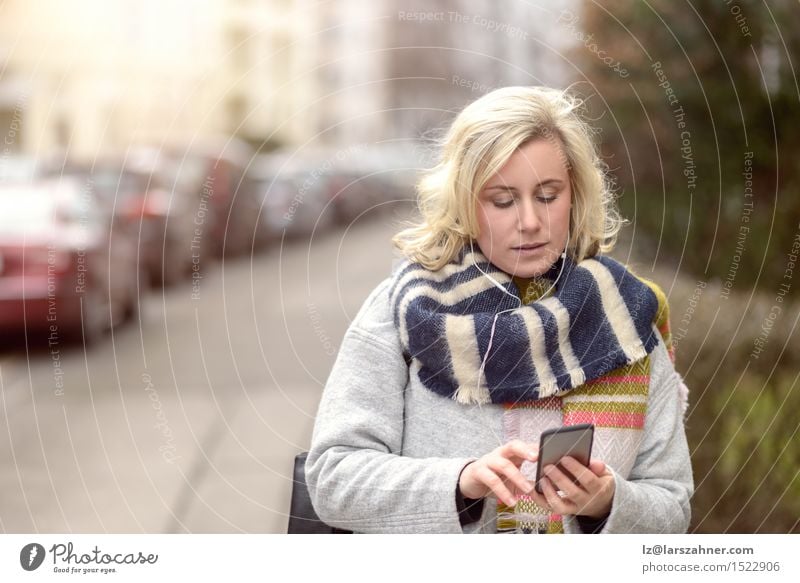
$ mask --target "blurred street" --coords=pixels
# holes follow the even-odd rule
[[[6,532],[285,532],[290,495],[293,456],[308,447],[318,400],[344,330],[371,289],[391,271],[392,253],[388,235],[401,209],[395,204],[392,212],[373,212],[345,227],[309,239],[275,244],[259,254],[210,265],[196,287],[189,281],[153,292],[142,299],[138,322],[116,329],[91,348],[40,344],[26,351],[23,342],[9,343],[0,353],[2,412],[0,422],[0,530]]]
[[[436,165],[453,118],[467,105],[501,87],[538,86],[564,89],[590,124],[611,194],[625,223],[612,256],[659,285],[668,297],[677,369],[691,391],[686,426],[695,479],[690,532],[800,533],[800,435],[798,257],[800,253],[800,133],[788,131],[800,117],[798,2],[789,0],[761,3],[697,1],[689,9],[668,1],[599,3],[586,1],[378,0],[212,0],[196,3],[149,0],[0,0],[0,533],[119,532],[286,532],[294,454],[308,449],[317,403],[348,324],[372,288],[391,272],[391,243],[418,192],[435,192],[435,182],[419,181]]]

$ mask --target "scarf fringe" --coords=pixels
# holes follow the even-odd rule
[[[577,387],[583,385],[586,381],[586,373],[582,368],[577,370],[570,373],[571,378],[573,387]]]
[[[512,510],[498,510],[497,515],[497,532],[504,534],[543,534],[550,530],[552,520],[550,513],[536,513]],[[558,526],[552,529],[559,532],[563,530],[560,520],[557,520]],[[504,505],[503,508],[509,508]]]
[[[476,386],[468,385],[460,385],[453,395],[454,400],[461,404],[468,405],[479,405],[491,403],[490,393],[489,392],[485,385]]]

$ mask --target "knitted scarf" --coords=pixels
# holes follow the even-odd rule
[[[595,257],[576,264],[568,257],[555,262],[546,277],[557,280],[553,296],[523,306],[518,291],[510,276],[494,266],[479,252],[465,249],[453,260],[435,273],[415,263],[402,264],[396,272],[390,293],[394,319],[407,355],[419,362],[419,380],[430,390],[464,404],[489,403],[511,403],[548,397],[568,391],[617,368],[644,358],[659,343],[651,325],[658,310],[658,299],[650,288],[612,258]],[[500,290],[484,273],[493,277],[506,291]]]
[[[404,349],[414,364],[413,369],[427,389],[465,404],[495,403],[504,405],[503,442],[517,439],[536,444],[542,431],[551,427],[581,423],[595,424],[594,458],[603,460],[624,477],[630,472],[641,442],[649,385],[649,354],[659,341],[651,326],[655,323],[672,356],[666,298],[656,284],[637,277],[619,263],[605,256],[574,263],[570,258],[560,259],[541,280],[515,280],[491,264],[481,253],[464,249],[454,260],[435,273],[408,261],[396,270],[390,293],[394,315]],[[562,518],[537,506],[529,496],[522,495],[514,508],[497,503],[497,532],[563,533]],[[524,462],[520,469],[531,482],[535,476],[535,464]],[[507,294],[484,276],[481,270],[496,279]],[[496,318],[495,331],[491,330],[496,313],[507,310]],[[542,299],[545,288],[556,290]]]

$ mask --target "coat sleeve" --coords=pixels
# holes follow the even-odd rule
[[[649,399],[643,441],[630,475],[625,480],[611,468],[615,481],[615,491],[611,511],[600,533],[685,533],[690,523],[690,498],[693,492],[693,481],[690,457],[683,420],[685,409],[685,385],[673,366],[665,344],[659,343],[651,356],[651,373]],[[565,532],[578,533],[583,531],[574,516],[564,518]]]
[[[332,526],[363,533],[464,533],[457,511],[455,495],[460,470],[473,458],[412,458],[402,456],[404,413],[404,393],[409,373],[389,306],[388,289],[389,283],[387,279],[373,291],[346,332],[336,360],[323,392],[314,426],[311,447],[306,463],[306,479],[313,506],[322,521]]]

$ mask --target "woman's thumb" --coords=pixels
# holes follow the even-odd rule
[[[589,467],[594,474],[599,476],[605,474],[607,470],[606,465],[603,461],[592,459],[590,463]]]

